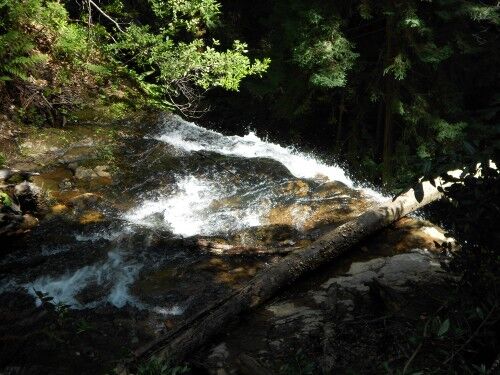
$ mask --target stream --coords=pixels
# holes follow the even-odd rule
[[[357,183],[340,167],[292,147],[284,147],[261,138],[251,131],[245,136],[224,135],[171,115],[163,115],[155,122],[139,128],[135,135],[122,140],[117,166],[108,176],[91,176],[76,180],[78,169],[70,174],[65,163],[46,168],[34,182],[53,189],[53,211],[30,235],[9,240],[10,250],[0,264],[6,271],[0,281],[0,297],[25,310],[30,304],[40,307],[44,295],[54,306],[63,306],[78,318],[98,327],[100,333],[134,346],[147,341],[166,330],[177,321],[192,314],[241,285],[268,263],[277,260],[281,256],[228,256],[212,253],[198,244],[200,239],[220,245],[221,250],[233,246],[245,247],[298,248],[308,245],[326,231],[355,217],[375,203],[387,199],[373,188]],[[83,161],[77,167],[95,168],[91,161]],[[389,253],[385,250],[364,257],[368,259]],[[115,333],[117,316],[124,315],[120,327]],[[110,337],[102,345],[113,345]],[[110,326],[102,322],[111,318]],[[119,355],[114,351],[110,356],[114,358]]]

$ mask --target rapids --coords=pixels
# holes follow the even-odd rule
[[[43,257],[44,263],[32,270],[2,277],[0,291],[23,290],[36,298],[37,291],[50,296],[55,303],[63,303],[74,309],[88,309],[109,304],[117,308],[129,305],[139,309],[149,308],[161,315],[178,315],[197,304],[193,294],[216,272],[228,273],[222,269],[213,270],[213,262],[199,250],[193,251],[182,239],[203,236],[234,243],[278,246],[282,243],[307,244],[319,235],[321,229],[337,225],[358,214],[371,203],[385,198],[377,192],[352,180],[346,171],[311,154],[270,142],[251,132],[244,136],[228,136],[166,114],[150,129],[127,143],[124,148],[120,171],[113,176],[113,184],[100,192],[111,207],[101,208],[95,201],[83,215],[99,218],[88,213],[96,211],[106,218],[102,222],[83,226],[60,219],[60,233],[47,236],[47,231],[55,231],[51,222],[32,234],[33,240],[27,245],[32,253]],[[21,247],[9,257],[25,258]],[[191,272],[200,272],[195,277]]]

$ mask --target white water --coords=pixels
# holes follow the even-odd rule
[[[217,172],[211,172],[198,176],[176,176],[176,186],[174,192],[160,193],[153,197],[145,198],[140,205],[127,213],[124,218],[134,224],[151,227],[160,227],[165,228],[180,236],[207,235],[219,234],[265,224],[267,215],[273,206],[275,195],[275,187],[268,181],[259,186],[258,180],[253,183],[236,182]],[[285,147],[263,140],[251,132],[244,136],[228,136],[201,127],[173,116],[168,116],[164,121],[164,125],[160,134],[154,138],[169,144],[181,152],[188,154],[199,151],[208,151],[220,154],[250,159],[255,158],[266,158],[274,160],[286,167],[294,177],[308,179],[318,179],[341,182],[351,188],[360,189],[372,200],[384,200],[383,196],[374,190],[357,185],[350,179],[342,168],[324,163],[312,155],[301,152],[291,147]],[[239,199],[241,204],[225,205],[217,205],[221,200],[234,201]],[[299,228],[304,218],[297,217],[295,225]]]
[[[194,174],[175,175],[175,184],[164,191],[147,192],[138,206],[124,214],[124,218],[131,223],[147,227],[167,229],[180,236],[209,235],[229,232],[266,224],[267,216],[272,208],[290,197],[280,191],[281,186],[289,181],[278,178],[254,179],[252,175],[245,180],[230,178],[231,171],[222,172],[208,169]],[[131,293],[130,288],[138,276],[142,265],[131,259],[125,250],[120,250],[120,240],[133,233],[133,228],[126,226],[120,230],[108,232],[102,231],[89,234],[77,234],[75,240],[82,242],[88,242],[90,246],[100,239],[116,243],[116,250],[110,251],[106,260],[57,276],[41,276],[32,282],[22,285],[31,295],[36,296],[35,290],[40,291],[54,298],[55,303],[61,302],[76,308],[90,308],[107,302],[119,308],[129,304],[141,308],[146,306]],[[339,181],[352,188],[362,190],[370,199],[379,200],[384,199],[379,193],[355,184],[340,167],[323,162],[312,155],[301,152],[291,147],[285,147],[263,140],[252,133],[245,136],[226,136],[174,117],[167,117],[163,129],[156,139],[169,144],[182,154],[188,155],[197,151],[208,151],[247,159],[266,158],[280,162],[295,178]],[[305,204],[291,211],[296,226],[300,227],[311,211],[307,201],[334,199],[341,197],[300,197],[294,196],[295,202]],[[180,306],[154,306],[152,310],[161,315],[176,315],[184,313]],[[61,246],[41,251],[45,256],[72,250],[69,247]],[[100,292],[97,300],[85,301],[86,288]]]
[[[267,158],[275,160],[284,165],[295,177],[312,179],[317,178],[326,178],[331,181],[339,181],[350,187],[355,187],[354,182],[348,177],[343,169],[335,165],[329,165],[322,162],[313,156],[299,151],[291,147],[284,147],[261,139],[253,131],[244,136],[226,136],[222,134],[199,126],[176,117],[168,117],[165,121],[163,132],[155,138],[188,152],[195,151],[210,151],[225,155],[232,155],[247,158]]]
[[[254,200],[251,205],[245,205],[233,207],[215,207],[218,200],[234,196],[237,191],[233,188],[213,180],[191,176],[179,177],[175,193],[153,199],[146,200],[138,207],[125,215],[126,221],[150,227],[162,225],[176,234],[187,237],[199,234],[207,235],[256,226],[261,224],[261,216],[270,208],[268,200]]]
[[[39,291],[45,293],[49,296],[54,298],[53,302],[67,304],[74,308],[83,308],[94,307],[101,303],[108,302],[117,307],[122,307],[128,303],[136,306],[141,307],[141,303],[129,292],[129,287],[134,281],[142,266],[136,263],[126,263],[120,251],[116,250],[108,253],[108,259],[103,262],[83,267],[72,273],[68,272],[62,275],[56,277],[42,276],[30,283],[23,285],[29,293],[36,297],[35,291]],[[106,290],[105,296],[100,300],[87,303],[82,303],[75,297],[89,286],[95,286]],[[40,305],[41,301],[37,298],[37,304]]]

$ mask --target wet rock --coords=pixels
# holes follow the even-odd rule
[[[22,222],[20,226],[20,229],[26,231],[24,230],[29,230],[34,228],[39,224],[39,220],[35,217],[33,215],[27,214],[25,214],[24,213]]]
[[[93,178],[98,177],[97,173],[96,173],[91,169],[80,166],[76,168],[75,173],[75,178],[80,179],[89,179]]]
[[[229,238],[229,242],[240,244],[247,246],[266,247],[264,246],[273,247],[278,247],[285,241],[292,241],[297,242],[305,237],[305,236],[292,226],[284,224],[268,225],[257,227],[248,228],[248,229],[240,231]]]
[[[458,245],[453,238],[445,236],[445,231],[433,224],[424,220],[407,217],[401,219],[385,230],[377,234],[374,238],[370,247],[379,249],[378,253],[384,253],[388,254],[395,253],[403,253],[415,248],[424,249],[434,253],[441,253],[443,249],[441,245],[448,242],[451,246],[451,251],[455,251]]]
[[[79,222],[82,224],[86,224],[97,223],[103,221],[104,217],[104,216],[101,212],[93,210],[88,210],[90,211],[85,211],[79,218]]]
[[[21,214],[9,213],[0,213],[0,235],[6,235],[15,234],[18,230],[23,222],[23,218]]]
[[[304,180],[294,180],[296,181],[291,181],[287,183],[286,184],[282,189],[282,193],[284,194],[296,196],[300,197],[304,197],[308,195],[310,191],[310,187],[308,182]]]
[[[324,183],[320,184],[317,188],[314,189],[314,194],[319,197],[332,197],[336,196],[340,197],[344,196],[349,197],[356,196],[360,197],[360,192],[352,189],[343,183],[338,181],[331,181]]]
[[[111,176],[110,172],[108,170],[108,166],[99,165],[94,168],[94,172],[100,177],[110,178]]]
[[[26,181],[16,185],[14,189],[14,193],[20,205],[23,212],[41,213],[47,210],[47,203],[44,195],[42,191],[39,187],[32,183]]]
[[[40,175],[38,174],[40,173],[28,171],[16,169],[12,169],[4,168],[5,169],[0,169],[0,181],[10,182],[12,183],[16,183],[24,181],[29,181],[34,176]]]
[[[51,207],[51,212],[54,214],[59,215],[64,213],[68,211],[68,207],[65,205],[61,204],[57,204]]]
[[[73,188],[73,184],[70,179],[66,178],[60,182],[58,186],[60,190],[69,190]]]
[[[14,185],[7,186],[4,191],[0,190],[2,197],[0,204],[0,235],[7,235],[20,234],[32,229],[38,225],[38,219],[33,215],[41,215],[47,213],[47,202],[41,189],[32,183],[27,181]]]
[[[108,166],[100,165],[93,168],[89,168],[81,166],[77,166],[74,170],[74,175],[76,179],[83,180],[94,179],[99,177],[102,178],[111,178],[111,174],[108,170]]]
[[[64,151],[58,161],[63,164],[80,163],[89,161],[94,159],[98,157],[98,153],[95,147],[93,140],[87,138],[87,140],[78,144],[73,144],[71,147]]]
[[[100,195],[92,193],[85,193],[77,196],[69,200],[68,205],[78,210],[90,210],[95,208],[99,203],[103,202],[103,197]]]

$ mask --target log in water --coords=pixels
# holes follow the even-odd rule
[[[365,237],[376,232],[402,217],[440,198],[442,195],[438,188],[444,184],[440,179],[436,179],[433,183],[426,181],[389,202],[380,204],[367,211],[355,219],[325,234],[308,247],[293,253],[264,269],[243,288],[213,305],[185,323],[182,327],[137,351],[135,360],[143,361],[152,357],[181,361],[190,353],[200,347],[220,332],[233,320],[239,315],[260,305],[278,292],[282,288],[292,283],[302,276],[340,256]]]

